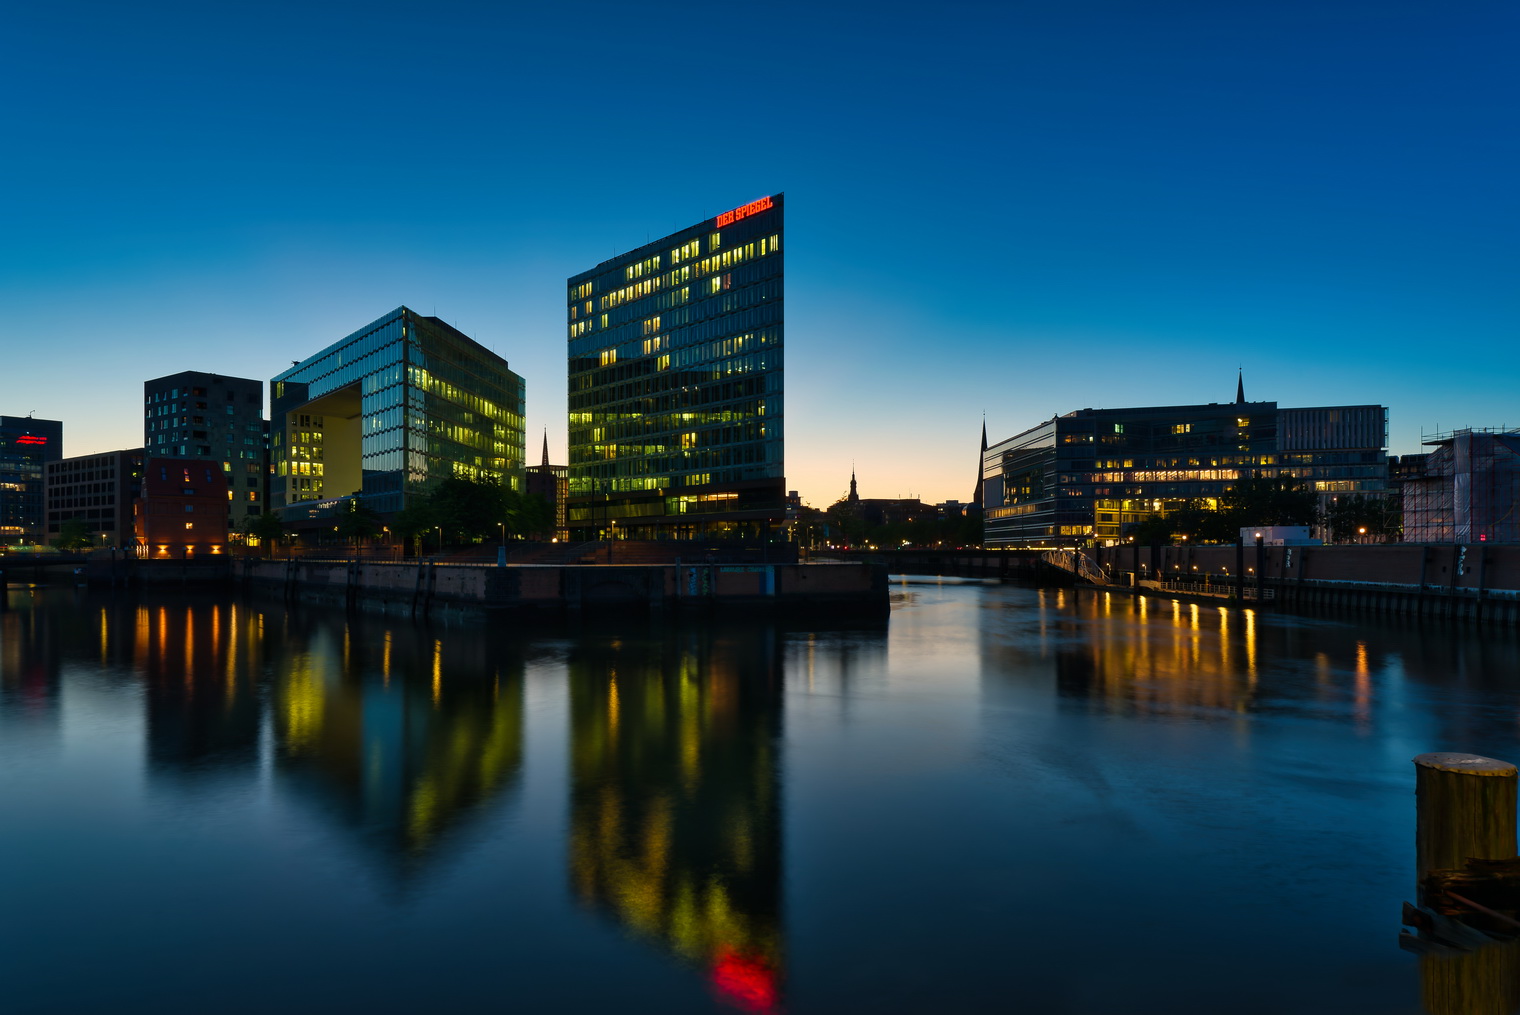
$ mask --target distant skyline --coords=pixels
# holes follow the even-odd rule
[[[505,357],[527,381],[529,461],[548,428],[552,460],[565,461],[565,279],[615,254],[769,193],[787,193],[787,485],[818,507],[846,493],[853,462],[863,496],[968,499],[984,412],[993,443],[1074,408],[1232,401],[1240,365],[1248,397],[1293,406],[1374,403],[1390,406],[1392,454],[1419,452],[1421,432],[1520,423],[1520,195],[1520,95],[1510,55],[1520,16],[1511,2],[1319,4],[785,4],[714,8],[681,18],[596,2],[566,10],[477,4],[32,6],[9,14],[12,45],[0,73],[8,156],[0,165],[0,296],[6,311],[0,414],[62,419],[68,456],[140,445],[143,380],[187,369],[268,378],[402,304],[442,318]]]

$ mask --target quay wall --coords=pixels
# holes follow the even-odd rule
[[[590,609],[633,607],[659,610],[671,608],[827,609],[831,612],[885,613],[889,607],[886,568],[866,563],[810,564],[523,565],[505,566],[408,561],[260,560],[246,557],[235,564],[233,577],[247,586],[292,597],[367,602],[420,614],[442,609],[574,612]]]

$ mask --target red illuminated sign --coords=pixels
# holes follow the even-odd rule
[[[758,200],[719,215],[715,221],[715,225],[720,228],[739,220],[773,208],[773,202],[771,196],[767,196]]]
[[[47,437],[28,435],[17,436],[15,440],[16,444],[37,445],[45,445],[47,442]]]

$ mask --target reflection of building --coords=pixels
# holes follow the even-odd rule
[[[96,545],[126,546],[131,544],[134,526],[134,500],[140,496],[144,457],[143,448],[59,460],[46,465],[46,506],[48,539],[59,536],[64,522],[80,521]]]
[[[570,530],[576,539],[606,538],[614,520],[628,539],[761,537],[784,520],[783,402],[783,197],[777,194],[704,221],[602,263],[568,279]]]
[[[392,513],[405,507],[409,495],[423,493],[445,478],[456,477],[507,482],[521,490],[524,455],[524,382],[504,360],[443,321],[401,307],[278,375],[271,383],[271,503],[288,522],[331,516],[347,496],[357,494],[375,512]]]
[[[0,416],[0,543],[44,542],[45,537],[44,466],[62,458],[62,422],[24,417]]]
[[[571,880],[577,896],[614,916],[626,927],[706,969],[716,989],[759,1011],[774,1007],[782,961],[780,783],[779,779],[780,667],[771,630],[723,628],[723,635],[677,630],[664,643],[585,639],[571,659],[572,787],[570,849]]]
[[[327,802],[344,819],[372,837],[382,848],[415,857],[427,851],[476,806],[511,785],[521,768],[523,744],[523,690],[520,660],[493,655],[485,638],[457,638],[447,643],[403,625],[395,627],[363,617],[344,622],[337,614],[333,624],[310,628],[289,639],[291,652],[280,664],[281,678],[274,694],[274,725],[281,770],[288,782]]]
[[[229,532],[241,532],[247,518],[260,514],[266,507],[267,425],[263,416],[263,385],[261,381],[187,370],[144,382],[144,438],[146,453],[154,457],[202,460],[219,462],[233,494],[227,506]]]
[[[1241,480],[1282,478],[1306,482],[1326,501],[1339,494],[1381,494],[1387,487],[1387,409],[1374,405],[1279,409],[1277,402],[1247,402],[1241,389],[1235,403],[1075,410],[987,448],[983,455],[983,514],[986,546],[1068,545],[1077,540],[1118,540],[1127,526],[1191,503],[1213,510]]]
[[[525,491],[528,495],[542,497],[550,506],[553,513],[552,531],[548,533],[534,533],[529,535],[538,538],[556,538],[562,541],[568,540],[569,536],[567,528],[568,466],[550,464],[547,437],[545,432],[541,465],[526,468]]]
[[[1420,474],[1407,476],[1403,483],[1404,540],[1413,543],[1520,542],[1520,431],[1476,431],[1468,429],[1436,436],[1424,442],[1437,449],[1425,456],[1405,456],[1423,459]]]
[[[188,775],[251,768],[258,758],[261,704],[257,671],[241,657],[256,647],[261,619],[247,607],[232,603],[211,602],[195,606],[136,605],[132,616],[137,644],[138,672],[143,681],[148,760],[156,767]],[[125,613],[112,618],[118,627],[125,625]]]
[[[227,477],[217,461],[149,458],[144,464],[140,498],[136,501],[134,527],[136,540],[149,557],[178,557],[222,553],[227,539]]]

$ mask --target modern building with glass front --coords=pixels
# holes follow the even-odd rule
[[[0,416],[0,545],[19,545],[45,542],[46,537],[45,496],[45,466],[62,458],[63,425],[61,421],[22,417]]]
[[[1062,415],[984,449],[982,499],[985,546],[1066,546],[1119,541],[1129,525],[1191,505],[1218,510],[1222,498],[1243,480],[1284,478],[1309,483],[1326,506],[1334,497],[1357,494],[1379,496],[1387,492],[1387,409],[1379,405],[1279,408],[1275,401],[1246,402],[1242,392],[1235,403],[1079,410]]]
[[[331,517],[351,495],[382,516],[401,510],[412,496],[428,493],[436,484],[450,477],[502,481],[521,491],[525,453],[524,382],[503,359],[437,317],[423,316],[403,306],[279,374],[271,381],[271,501],[288,525]]]
[[[569,529],[572,539],[634,538],[639,539],[765,538],[785,520],[783,357],[783,195],[767,196],[647,244],[568,279]]]

